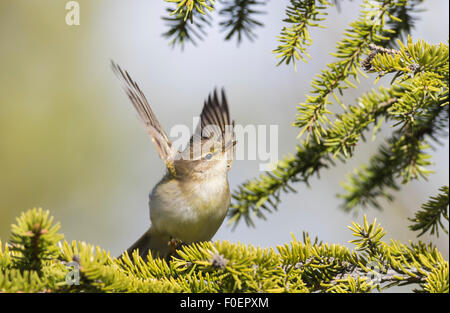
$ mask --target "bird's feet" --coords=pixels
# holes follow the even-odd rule
[[[176,255],[176,251],[183,243],[181,240],[173,238],[171,238],[168,243],[169,249],[169,253],[168,257],[174,256]]]

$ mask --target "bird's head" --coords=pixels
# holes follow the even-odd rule
[[[217,175],[225,175],[228,171],[230,169],[234,153],[234,147],[237,143],[233,135],[217,138],[217,136],[203,137],[199,138],[195,136],[192,137],[189,143],[184,151],[180,152],[178,158],[174,162],[175,171],[178,176],[205,178]]]

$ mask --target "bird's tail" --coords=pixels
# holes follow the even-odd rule
[[[169,243],[170,237],[163,235],[158,232],[154,231],[154,229],[150,228],[132,245],[127,249],[128,255],[131,256],[134,250],[138,250],[139,255],[145,260],[146,260],[150,250],[153,257],[161,257],[163,258],[167,256],[169,252]]]

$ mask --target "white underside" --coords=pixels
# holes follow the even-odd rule
[[[214,235],[222,223],[229,207],[230,201],[230,195],[226,175],[217,175],[198,184],[193,184],[189,190],[186,190],[180,182],[174,180],[161,184],[154,189],[150,197],[150,213],[152,225],[152,232],[159,234],[164,240],[172,238],[180,240],[187,243],[210,240]]]

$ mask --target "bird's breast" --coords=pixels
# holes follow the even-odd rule
[[[150,201],[150,209],[152,225],[162,231],[169,233],[170,236],[185,242],[190,242],[208,240],[213,236],[222,223],[230,204],[230,194],[228,182],[226,176],[218,176],[195,182],[191,181],[180,181],[174,179],[158,185],[152,193]]]
[[[230,196],[229,188],[227,180],[222,177],[218,177],[216,178],[212,178],[193,184],[188,183],[186,184],[181,184],[181,187],[189,203],[200,211],[204,211],[215,210],[223,206],[224,203],[229,204],[229,200]]]

